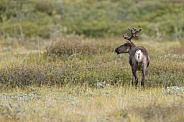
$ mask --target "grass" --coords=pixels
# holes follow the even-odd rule
[[[182,49],[179,42],[135,41],[135,45],[142,45],[147,48],[151,58],[151,62],[149,68],[149,73],[146,80],[146,89],[142,90],[140,86],[140,81],[137,89],[136,89],[130,85],[131,81],[131,71],[128,62],[128,55],[116,55],[113,49],[124,43],[120,38],[109,39],[93,39],[77,37],[65,37],[62,39],[56,38],[50,46],[50,42],[39,42],[45,45],[34,44],[40,48],[30,47],[29,43],[22,45],[17,44],[12,46],[9,50],[0,50],[0,121],[88,121],[129,121],[133,122],[144,121],[149,121],[153,122],[158,121],[175,121],[179,122],[183,120],[184,100],[183,92],[172,92],[166,93],[167,89],[163,91],[164,88],[174,86],[182,87],[184,85],[183,78],[184,66]],[[8,47],[2,41],[1,46],[4,49]]]
[[[13,91],[3,92],[0,95],[1,102],[0,103],[0,111],[1,115],[0,120],[3,121],[53,121],[118,121],[177,121],[179,122],[183,120],[183,98],[175,94],[171,95],[167,95],[163,94],[160,88],[147,89],[143,91],[134,88],[129,86],[121,87],[113,87],[115,86],[106,87],[103,89],[96,89],[76,86],[70,87],[67,86],[58,88],[59,87],[53,87],[49,88],[44,86],[40,88],[35,87],[31,87],[26,90],[14,89]]]

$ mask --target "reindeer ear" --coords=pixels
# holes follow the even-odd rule
[[[126,40],[127,43],[133,43],[129,40]]]

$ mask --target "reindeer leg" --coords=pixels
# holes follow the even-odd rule
[[[146,65],[143,64],[142,67],[142,78],[141,85],[144,89],[144,84],[146,71]]]
[[[138,83],[138,80],[136,72],[136,69],[133,65],[132,70],[132,85],[134,85],[134,82],[136,87]]]
[[[132,87],[134,85],[135,79],[134,75],[132,73]]]
[[[144,88],[145,74],[143,72],[145,71],[142,72],[142,77],[141,86]]]

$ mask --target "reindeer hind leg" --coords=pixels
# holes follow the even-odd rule
[[[138,82],[138,80],[136,72],[136,68],[134,67],[132,67],[132,85],[133,85],[137,86]]]
[[[143,64],[142,67],[142,78],[141,85],[144,89],[144,84],[146,72],[146,65]]]

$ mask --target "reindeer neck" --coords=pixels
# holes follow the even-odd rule
[[[131,51],[136,47],[134,43],[132,41],[130,48],[129,53],[129,55]]]

